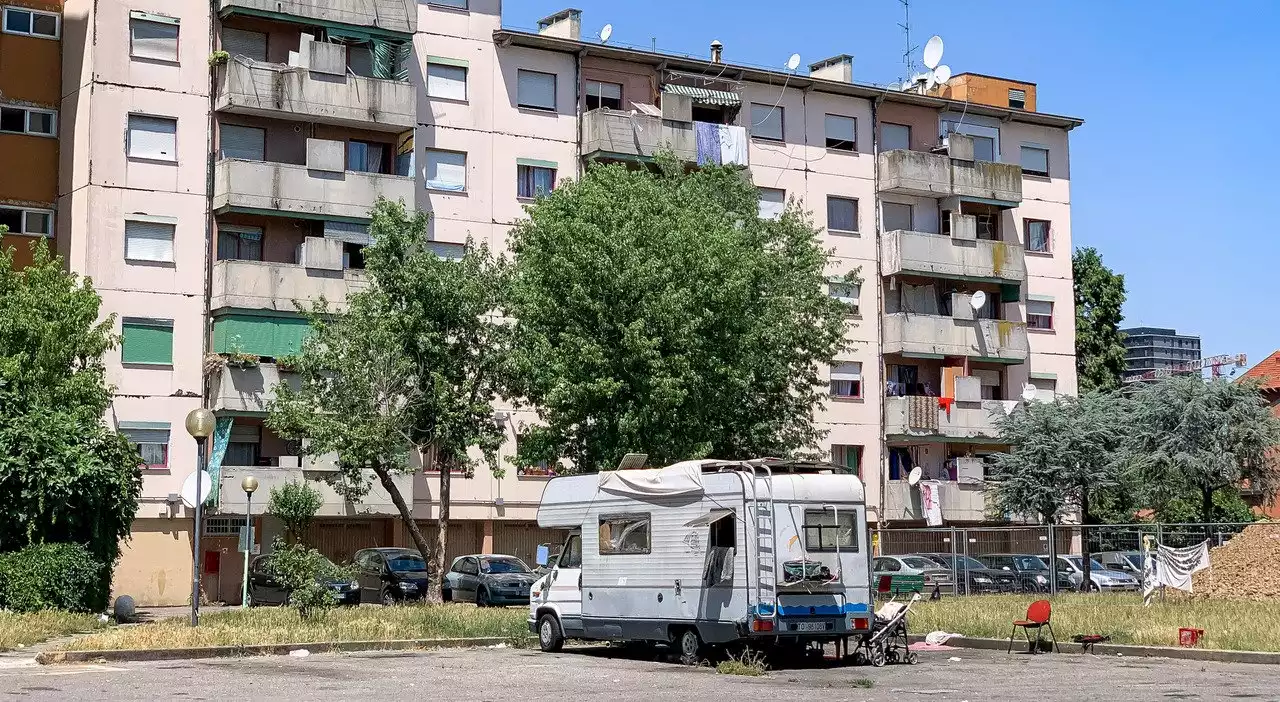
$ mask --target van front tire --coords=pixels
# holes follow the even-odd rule
[[[697,665],[702,661],[703,645],[696,628],[686,628],[677,635],[677,645],[681,663],[692,666]]]
[[[540,649],[544,652],[557,652],[561,650],[565,640],[559,623],[555,615],[551,613],[545,613],[538,619],[538,634]]]

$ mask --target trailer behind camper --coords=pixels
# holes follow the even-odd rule
[[[704,646],[746,642],[803,647],[812,642],[846,642],[870,629],[871,597],[863,486],[858,477],[835,465],[767,460],[747,461],[686,461],[659,469],[624,470],[555,478],[547,483],[538,514],[539,526],[571,530],[556,561],[532,589],[529,624],[544,651],[558,650],[566,639],[670,643],[690,662],[698,660]]]

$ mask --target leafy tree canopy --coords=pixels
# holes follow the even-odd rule
[[[1096,249],[1084,248],[1076,251],[1072,258],[1076,317],[1076,342],[1077,366],[1080,392],[1115,390],[1120,386],[1125,366],[1124,335],[1118,330],[1123,317],[1122,308],[1126,298],[1124,276],[1115,273],[1104,265]]]

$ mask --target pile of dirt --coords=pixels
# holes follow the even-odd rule
[[[1210,550],[1211,568],[1194,573],[1192,578],[1194,596],[1214,599],[1240,599],[1259,600],[1280,599],[1280,523],[1253,524],[1221,546]]]

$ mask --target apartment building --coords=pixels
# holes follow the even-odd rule
[[[1136,376],[1155,371],[1168,371],[1182,368],[1186,364],[1201,361],[1201,341],[1199,336],[1180,334],[1173,328],[1135,327],[1120,331],[1125,335],[1124,343],[1126,348],[1124,373],[1126,378]]]
[[[62,0],[24,0],[0,3],[0,151],[5,163],[0,169],[0,224],[8,227],[0,246],[15,248],[13,265],[23,267],[31,262],[31,245],[36,238],[49,238],[50,249],[55,247],[59,155],[58,130],[58,110],[61,97]]]
[[[791,199],[808,209],[832,251],[829,293],[849,304],[851,348],[827,371],[832,399],[817,410],[831,460],[858,470],[866,482],[871,519],[898,524],[925,523],[918,490],[905,481],[915,466],[937,485],[944,520],[968,524],[985,519],[979,457],[998,448],[990,412],[1010,410],[1032,388],[1042,396],[1076,391],[1071,290],[1068,132],[1081,121],[1034,112],[1034,91],[1021,107],[900,92],[854,83],[851,56],[831,56],[796,74],[734,64],[732,46],[702,60],[581,40],[581,13],[571,9],[546,17],[537,32],[503,29],[500,0],[218,0],[214,3],[70,0],[65,14],[68,42],[61,130],[60,247],[77,270],[95,276],[108,312],[119,315],[124,344],[110,367],[119,391],[110,419],[140,445],[146,462],[143,505],[117,571],[117,588],[151,604],[184,602],[191,565],[191,516],[176,494],[197,459],[182,418],[201,403],[216,411],[228,447],[215,466],[217,502],[206,522],[201,556],[205,590],[212,600],[238,601],[241,570],[235,539],[247,507],[239,481],[250,473],[262,484],[251,505],[259,545],[268,546],[280,527],[262,514],[269,488],[294,478],[312,481],[325,497],[312,540],[331,557],[343,560],[360,547],[409,544],[390,499],[377,489],[360,503],[349,503],[325,484],[333,458],[309,459],[263,424],[266,405],[308,330],[294,303],[322,296],[339,306],[360,285],[369,209],[380,194],[431,213],[430,244],[442,256],[459,255],[468,240],[505,249],[508,231],[536,196],[596,160],[644,166],[663,147],[693,165],[708,159],[745,165],[760,192],[760,214],[773,217]],[[535,526],[536,510],[549,469],[516,470],[506,462],[535,413],[499,405],[493,417],[507,429],[501,480],[482,469],[453,483],[450,554],[495,550],[532,558],[537,544],[559,537]],[[397,479],[429,539],[435,533],[437,473],[451,466],[425,456],[418,471]]]

